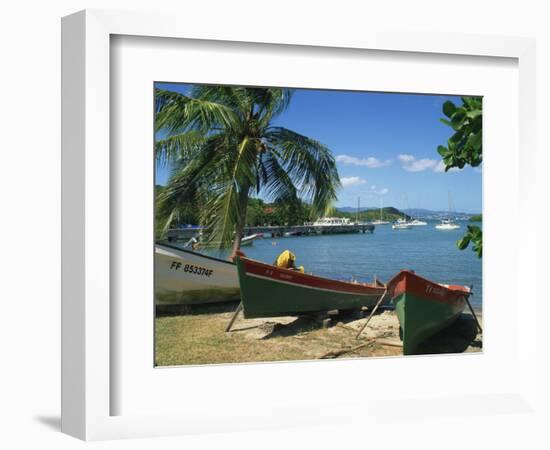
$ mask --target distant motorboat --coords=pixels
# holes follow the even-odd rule
[[[284,232],[283,235],[285,237],[301,236],[302,234],[302,232],[300,231],[287,231],[289,232]]]
[[[411,226],[426,226],[427,224],[427,222],[418,219],[414,219],[408,222]]]
[[[332,217],[325,217],[319,219],[313,223],[313,226],[318,227],[331,227],[338,226],[351,225],[350,219],[348,218]]]
[[[208,242],[197,240],[192,238],[186,246],[190,243],[190,247],[193,249],[204,249],[219,248],[219,242]],[[257,233],[247,236],[241,238],[240,247],[252,245],[254,240],[263,238],[263,233]]]
[[[399,218],[397,221],[392,224],[392,229],[398,229],[396,230],[403,229],[408,229],[412,228],[411,222],[407,220],[405,216],[403,218]]]
[[[316,220],[313,224],[315,233],[320,234],[347,232],[359,231],[359,229],[355,230],[350,229],[354,225],[349,218],[333,217],[326,217]]]
[[[253,234],[242,238],[240,244],[241,248],[243,246],[247,246],[252,245],[253,241],[256,239],[263,238],[263,234],[258,234],[260,233],[256,234]]]
[[[397,222],[393,224],[392,225],[392,229],[411,229],[413,225],[412,226],[410,222]]]
[[[442,219],[440,224],[435,225],[436,230],[437,229],[442,230],[454,230],[460,228],[460,225],[455,223],[450,219]]]

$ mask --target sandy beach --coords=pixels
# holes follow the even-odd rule
[[[320,317],[284,317],[265,319],[244,319],[240,313],[230,332],[224,331],[236,307],[235,303],[187,308],[177,314],[158,314],[155,321],[156,366],[163,366],[299,360],[372,357],[402,356],[398,317],[390,310],[378,311],[372,318],[360,337],[356,338],[358,332],[368,319],[369,311],[354,315],[336,314]],[[434,336],[424,343],[419,351],[420,354],[482,352],[482,336],[478,333],[472,316],[465,312],[452,326]],[[481,314],[476,312],[481,323]]]

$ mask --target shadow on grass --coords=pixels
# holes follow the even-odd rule
[[[369,315],[369,310],[342,310],[334,314],[327,314],[319,313],[319,315],[306,315],[297,317],[294,321],[286,324],[270,322],[261,325],[259,328],[264,328],[267,334],[262,339],[267,339],[279,337],[293,336],[301,333],[313,331],[325,327],[332,327],[339,323],[345,324],[356,321]],[[380,309],[374,314],[377,315],[381,314],[385,311]],[[330,318],[330,322],[325,325],[323,321]]]
[[[156,305],[156,317],[190,315],[213,314],[225,313],[230,312],[234,312],[240,301],[227,301],[225,302],[204,304],[192,305]]]
[[[294,336],[301,333],[313,331],[322,328],[323,325],[321,321],[315,319],[310,317],[298,317],[293,321],[286,324],[271,322],[266,322],[257,327],[266,333],[262,339],[268,339],[282,337]]]

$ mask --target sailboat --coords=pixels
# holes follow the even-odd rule
[[[383,204],[383,200],[381,197],[380,202],[380,219],[372,221],[371,224],[376,225],[386,225],[390,223],[389,221],[384,221],[382,216]]]
[[[460,225],[459,225],[455,223],[450,219],[442,219],[440,223],[436,225],[435,226],[436,229],[443,230],[454,230],[460,228]]]
[[[460,225],[452,221],[451,217],[450,216],[451,212],[455,209],[452,206],[452,201],[451,196],[449,191],[448,196],[448,203],[449,213],[447,218],[441,220],[440,224],[435,225],[435,228],[441,230],[452,230],[459,229]]]
[[[411,222],[407,220],[407,218],[405,212],[403,212],[403,217],[398,219],[397,221],[392,224],[392,229],[401,230],[407,229],[411,229],[412,227]],[[407,202],[406,201],[408,207],[408,200]],[[404,198],[406,198],[405,195]]]
[[[409,224],[413,226],[423,226],[427,225],[427,222],[418,219],[414,219],[410,221]]]
[[[413,225],[404,218],[403,219],[399,219],[394,223],[392,225],[392,229],[411,229]]]

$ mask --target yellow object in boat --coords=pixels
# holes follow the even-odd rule
[[[299,271],[303,273],[304,271],[304,266],[295,267],[296,256],[289,250],[285,250],[278,256],[275,262],[275,266],[282,268],[295,270]]]

